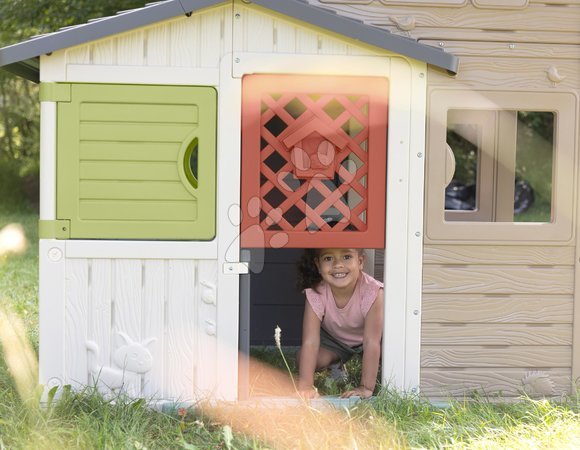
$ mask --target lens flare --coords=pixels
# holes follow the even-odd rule
[[[21,254],[27,249],[27,242],[23,227],[19,224],[12,223],[14,224],[9,224],[0,230],[0,255],[8,253]]]

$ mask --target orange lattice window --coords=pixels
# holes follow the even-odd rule
[[[243,78],[242,133],[242,223],[241,246],[246,247],[384,247],[387,114],[388,81],[382,78],[279,75],[250,75]]]

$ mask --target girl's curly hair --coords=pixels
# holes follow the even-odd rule
[[[319,249],[305,249],[297,265],[298,272],[297,279],[297,287],[299,291],[303,291],[304,289],[311,288],[316,289],[316,286],[323,280],[316,265],[315,261],[319,254]]]

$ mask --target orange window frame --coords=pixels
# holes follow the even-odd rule
[[[243,80],[242,99],[241,246],[245,248],[326,248],[333,247],[356,248],[384,248],[385,240],[388,102],[388,79],[376,77],[274,75],[246,75]],[[331,210],[339,219],[331,220],[324,214]]]

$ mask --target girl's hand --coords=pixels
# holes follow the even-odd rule
[[[352,390],[344,392],[341,396],[341,398],[347,398],[355,396],[357,396],[363,399],[365,399],[371,397],[373,393],[373,391],[363,386],[360,386]]]
[[[315,399],[321,396],[318,393],[317,389],[313,388],[309,389],[304,389],[300,390],[297,392],[299,397],[305,400]]]

